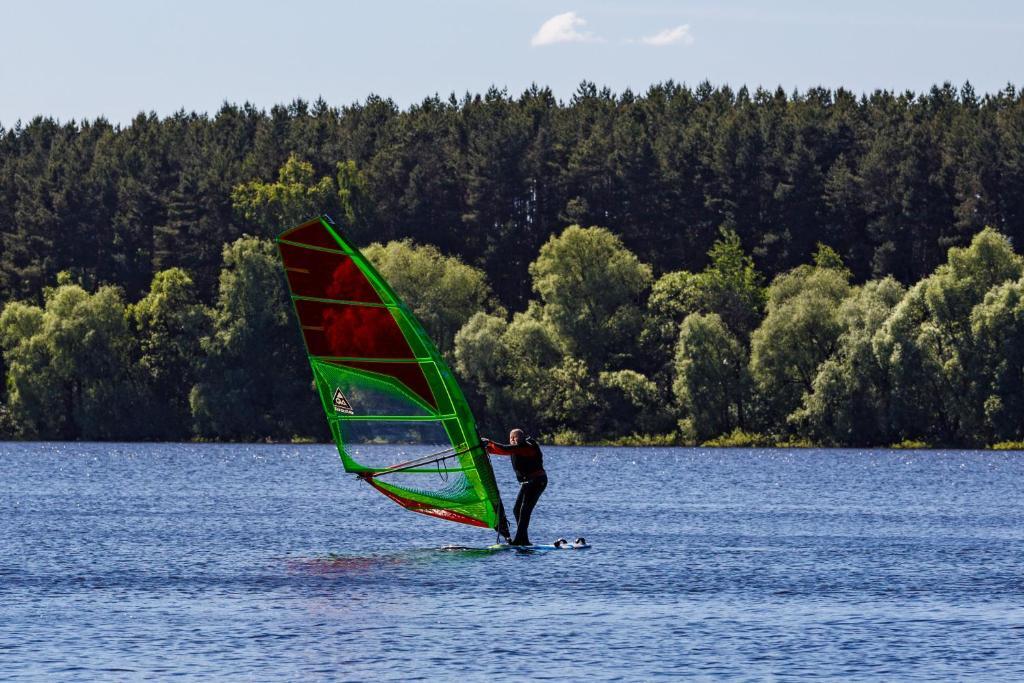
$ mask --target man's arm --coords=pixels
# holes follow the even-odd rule
[[[520,445],[504,444],[492,441],[488,439],[483,439],[486,451],[491,454],[496,455],[503,455],[508,456],[517,455],[524,456],[535,455],[535,450],[525,445]]]
[[[483,437],[482,441],[484,445],[486,452],[493,455],[512,455],[509,449],[515,448],[510,444],[504,444],[496,442]]]

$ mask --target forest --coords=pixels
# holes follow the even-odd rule
[[[62,123],[44,117],[0,129],[0,370],[6,379],[0,398],[0,436],[27,439],[326,439],[326,434],[271,236],[320,212],[333,215],[419,315],[460,378],[485,430],[497,434],[513,423],[560,443],[599,442],[985,446],[1024,440],[1024,262],[1014,249],[1024,231],[1024,100],[1012,86],[985,96],[946,84],[922,94],[815,89],[793,93],[666,82],[641,94],[612,92],[584,82],[566,103],[537,86],[514,98],[504,91],[429,99],[403,110],[379,96],[342,108],[300,101],[266,110],[226,104],[215,114],[140,115],[124,127],[101,120]]]

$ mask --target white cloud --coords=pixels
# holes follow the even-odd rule
[[[642,43],[653,46],[665,46],[676,43],[682,43],[686,45],[693,45],[694,39],[690,31],[690,26],[687,24],[661,31],[653,35],[644,37],[640,39]]]
[[[586,25],[587,21],[573,12],[567,12],[555,16],[545,21],[531,40],[531,45],[536,47],[561,43],[584,42],[601,42],[601,39],[590,32],[579,30]]]

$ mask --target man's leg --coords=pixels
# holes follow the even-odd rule
[[[522,482],[513,509],[514,517],[518,526],[523,505],[527,495],[527,491],[528,483]]]
[[[532,512],[540,496],[546,488],[548,478],[542,477],[522,484],[516,507],[517,528],[513,544],[518,545],[529,545],[528,529]]]

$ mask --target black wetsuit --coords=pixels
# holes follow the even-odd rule
[[[535,440],[529,438],[519,445],[504,444],[487,441],[487,452],[498,455],[510,455],[517,480],[522,484],[513,509],[517,524],[515,537],[511,540],[513,545],[529,545],[528,528],[532,512],[540,496],[546,488],[548,482],[546,473],[543,467],[543,454]]]

